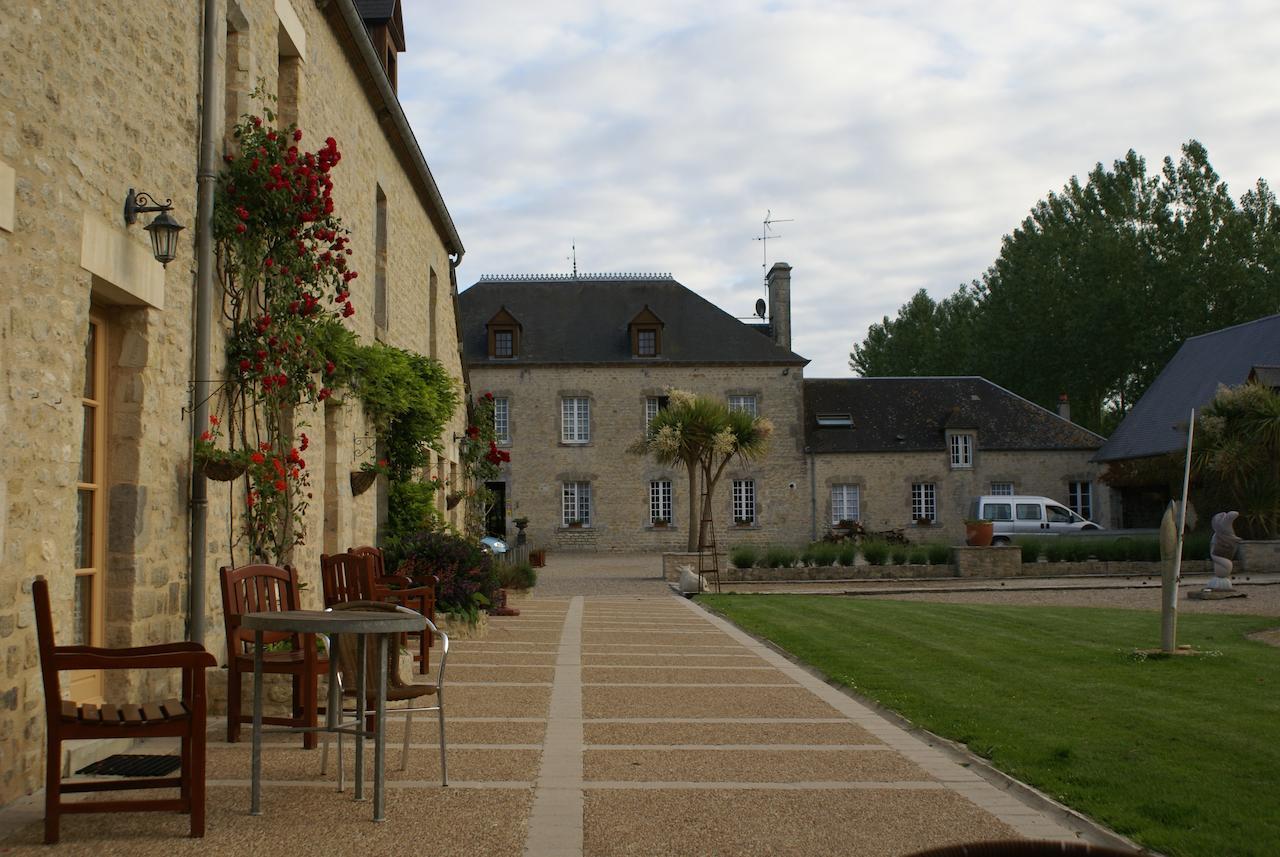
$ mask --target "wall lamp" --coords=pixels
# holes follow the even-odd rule
[[[158,213],[151,223],[144,227],[150,236],[154,256],[164,267],[176,257],[178,233],[185,228],[168,213],[173,209],[172,199],[167,199],[164,204],[159,204],[154,196],[143,192],[135,193],[134,189],[130,188],[124,204],[124,219],[127,226],[136,223],[138,214],[154,212]]]

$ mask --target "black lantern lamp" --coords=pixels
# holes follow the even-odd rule
[[[167,199],[164,204],[159,204],[154,197],[144,192],[135,193],[134,189],[130,188],[124,204],[124,218],[127,226],[136,222],[138,213],[158,212],[157,216],[144,229],[149,232],[154,256],[164,267],[176,257],[178,233],[185,228],[169,214],[173,206],[171,199]]]

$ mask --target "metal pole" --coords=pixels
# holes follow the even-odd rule
[[[1179,506],[1175,547],[1171,579],[1163,589],[1164,603],[1162,613],[1162,652],[1171,653],[1176,649],[1177,596],[1180,573],[1186,514],[1186,509],[1194,432],[1195,410],[1192,408],[1189,421],[1181,496]]]

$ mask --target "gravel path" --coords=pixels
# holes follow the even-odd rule
[[[531,596],[537,598],[555,598],[576,596],[621,596],[634,595],[657,596],[670,594],[670,590],[661,577],[661,553],[548,553],[546,567],[538,570],[538,582]]]

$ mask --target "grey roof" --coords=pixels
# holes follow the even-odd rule
[[[391,19],[394,13],[398,0],[353,0],[355,6],[366,23],[383,23]]]
[[[983,378],[974,376],[954,377],[895,377],[804,380],[806,446],[815,453],[845,453],[898,451],[938,451],[946,449],[946,429],[973,429],[978,450],[1086,450],[1101,447],[1103,438]],[[851,414],[853,428],[817,427],[818,414]]]
[[[1244,383],[1255,366],[1280,364],[1280,313],[1187,339],[1095,457],[1095,461],[1110,461],[1153,456],[1184,449],[1187,423],[1192,409],[1203,407],[1213,398],[1219,385],[1235,386]]]
[[[655,364],[764,364],[805,365],[808,361],[725,312],[667,275],[611,274],[582,274],[576,278],[571,275],[487,277],[459,294],[464,355],[469,365],[634,363]],[[520,344],[516,358],[489,358],[486,324],[503,307],[520,323]],[[660,357],[638,358],[632,356],[628,325],[647,306],[662,322]]]

